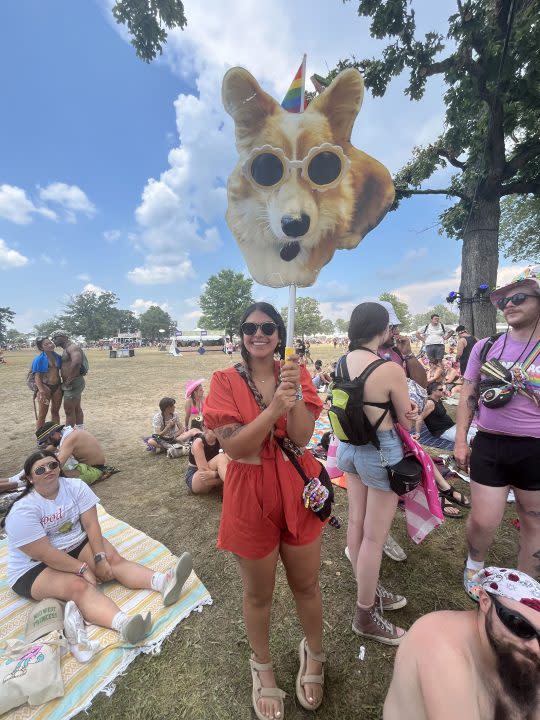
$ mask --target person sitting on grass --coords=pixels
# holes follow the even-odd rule
[[[540,717],[540,583],[522,571],[489,567],[480,571],[474,578],[478,584],[479,610],[463,611],[441,611],[429,613],[415,622],[401,644],[396,655],[393,676],[384,705],[383,720],[503,720],[534,720]]]
[[[418,439],[421,432],[422,422],[424,422],[430,433],[434,436],[451,442],[455,442],[456,436],[456,426],[454,422],[447,412],[443,404],[442,399],[445,393],[444,385],[439,382],[430,382],[427,387],[428,397],[423,411],[416,421],[416,434],[412,436]],[[469,444],[476,434],[476,427],[471,427],[468,432],[467,439]]]
[[[459,396],[463,384],[463,380],[459,368],[459,364],[456,360],[455,362],[449,362],[445,378],[445,388],[446,394],[450,397],[454,397]]]
[[[186,431],[175,408],[175,399],[168,397],[164,397],[159,402],[159,411],[153,416],[152,423],[153,432],[152,436],[143,439],[147,446],[148,450],[158,454],[162,452],[166,452],[178,443],[182,444],[188,441],[199,432],[195,429],[191,429]]]
[[[230,458],[222,451],[216,435],[213,430],[206,429],[203,433],[194,429],[198,433],[192,443],[188,461],[189,462],[185,478],[186,484],[193,494],[207,494],[213,490],[222,488]]]
[[[312,375],[312,380],[315,387],[318,391],[323,391],[325,388],[325,386],[329,386],[332,381],[331,375],[323,370],[323,364],[321,359],[315,361],[314,368]]]
[[[52,422],[47,422],[35,432],[40,447],[53,450],[63,469],[63,475],[67,477],[77,477],[90,485],[99,480],[103,480],[120,471],[116,468],[106,465],[104,452],[98,440],[87,430],[60,425]]]
[[[185,418],[184,425],[186,429],[191,429],[192,427],[193,420],[201,420],[204,400],[203,378],[191,380],[186,383],[185,398]]]
[[[435,359],[437,360],[430,360],[429,365],[427,371],[427,379],[428,383],[433,382],[439,382],[444,383],[445,379],[446,370],[442,359],[441,360]]]
[[[139,642],[152,631],[152,621],[150,613],[128,616],[104,593],[98,589],[98,584],[114,580],[131,589],[147,589],[161,592],[165,607],[177,602],[192,570],[192,557],[187,551],[183,553],[175,566],[166,573],[154,572],[150,568],[124,559],[111,543],[103,537],[96,510],[99,499],[89,487],[79,479],[60,476],[61,466],[53,451],[35,451],[23,464],[27,485],[21,496],[11,506],[1,524],[6,529],[8,541],[8,583],[17,595],[32,600],[54,598],[63,601],[74,601],[86,622],[118,631],[124,642],[134,644]]]

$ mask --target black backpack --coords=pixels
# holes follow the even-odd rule
[[[480,361],[480,365],[483,365],[487,358],[488,354],[496,340],[504,334],[503,332],[494,335],[488,338],[483,347],[480,353],[479,359]]]
[[[386,414],[385,412],[375,426],[371,425],[364,412],[364,389],[365,381],[374,370],[382,364],[390,361],[382,359],[376,360],[365,368],[363,372],[355,379],[351,381],[346,362],[347,354],[339,359],[335,372],[335,381],[332,391],[332,404],[328,412],[329,419],[335,436],[341,441],[358,446],[367,444],[371,442],[377,446],[378,439],[376,435],[376,429]]]

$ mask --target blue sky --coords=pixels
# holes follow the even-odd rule
[[[208,277],[226,266],[245,272],[245,263],[224,221],[226,201],[223,185],[236,160],[232,123],[221,106],[220,85],[227,67],[245,65],[269,92],[281,100],[305,51],[308,57],[308,76],[334,66],[339,58],[376,54],[382,45],[370,38],[367,20],[356,17],[356,2],[297,0],[210,0],[185,2],[189,28],[172,34],[163,57],[149,66],[137,58],[124,31],[111,20],[111,1],[19,0],[0,3],[0,65],[3,69],[0,147],[0,303],[16,311],[15,327],[23,332],[61,310],[68,297],[87,288],[113,290],[120,298],[119,305],[140,312],[155,303],[163,305],[185,330],[196,326],[199,315],[197,300]],[[416,313],[439,301],[458,284],[461,245],[437,234],[437,216],[447,201],[439,196],[410,199],[383,220],[354,251],[338,251],[313,287],[299,292],[319,298],[325,316],[346,317],[354,305],[385,290],[397,291]],[[395,171],[407,160],[413,147],[434,139],[443,126],[442,88],[436,77],[430,81],[424,102],[412,104],[403,93],[404,79],[397,79],[382,100],[366,95],[353,134],[353,143]],[[418,0],[417,21],[423,31],[440,27],[456,6],[451,0]],[[287,302],[287,291],[256,287],[256,294],[282,306]],[[432,183],[444,187],[444,171]]]

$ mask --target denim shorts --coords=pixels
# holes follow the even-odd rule
[[[188,488],[191,492],[193,492],[192,487],[192,483],[193,477],[197,471],[197,467],[190,465],[188,465],[186,472],[185,481]]]
[[[382,466],[379,452],[373,444],[358,446],[341,441],[338,446],[337,453],[337,466],[344,472],[359,475],[361,480],[366,486],[385,491],[391,491],[386,467]],[[385,431],[381,431],[377,433],[381,447],[382,454],[389,465],[394,465],[404,457],[402,441],[394,429]]]

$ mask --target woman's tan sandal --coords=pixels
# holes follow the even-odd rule
[[[254,711],[258,720],[269,720],[269,716],[262,713],[257,704],[260,699],[264,698],[277,701],[277,709],[274,713],[273,717],[283,720],[284,714],[284,710],[283,699],[287,693],[276,687],[263,687],[260,680],[259,673],[272,670],[272,663],[258,663],[252,654],[249,662],[251,670],[253,687],[252,692],[252,702]]]
[[[324,685],[324,666],[320,675],[307,675],[307,658],[308,656],[313,660],[322,664],[326,663],[326,657],[324,653],[316,654],[309,649],[306,638],[303,638],[299,646],[299,657],[300,665],[296,680],[296,695],[299,702],[305,709],[311,710],[315,710],[319,708],[323,700],[323,696],[316,702],[309,702],[306,696],[304,688],[305,684],[315,684]]]

